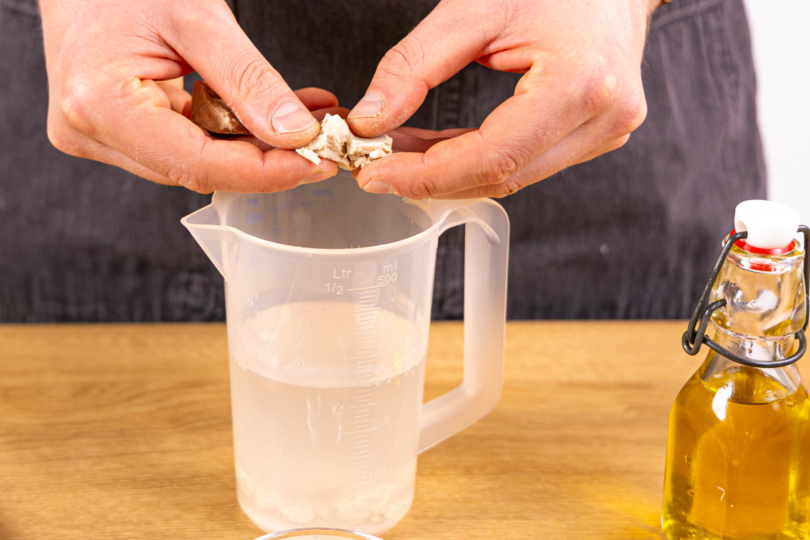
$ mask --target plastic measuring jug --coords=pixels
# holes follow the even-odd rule
[[[333,527],[374,534],[386,531],[405,515],[413,498],[417,455],[487,414],[497,404],[502,386],[509,223],[503,207],[487,198],[463,201],[413,200],[364,193],[349,174],[342,172],[330,180],[274,194],[214,194],[212,203],[182,220],[225,278],[237,495],[242,509],[262,530],[276,531],[301,527]],[[464,374],[461,386],[422,405],[423,385],[438,237],[445,229],[465,223]]]
[[[321,529],[307,528],[280,532],[263,536],[254,540],[284,540],[292,538],[297,538],[300,540],[343,540],[347,539],[354,540],[383,540],[377,537],[351,531],[335,529]]]

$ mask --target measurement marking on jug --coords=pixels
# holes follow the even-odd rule
[[[384,330],[380,329],[379,329],[378,330],[363,332],[354,333],[350,334],[346,334],[347,337],[356,336],[362,336],[376,334],[380,333]]]
[[[355,363],[354,381],[357,386],[354,390],[354,400],[347,405],[349,425],[352,431],[345,432],[351,442],[351,454],[347,456],[354,470],[353,481],[355,485],[366,485],[382,478],[388,473],[383,469],[375,468],[375,439],[372,433],[389,425],[390,420],[387,416],[379,417],[380,399],[374,399],[375,391],[372,383],[389,374],[387,369],[380,364],[382,339],[375,335],[389,331],[393,327],[382,305],[383,295],[376,290],[390,285],[397,280],[396,271],[396,264],[383,266],[383,274],[371,277],[373,286],[346,288],[346,292],[354,293],[351,309],[354,316],[354,332],[344,336],[356,340],[354,348],[349,349],[348,361]],[[332,286],[327,288],[329,292],[336,293],[335,286],[344,279],[354,279],[362,276],[339,269],[332,271]]]
[[[347,290],[351,291],[359,291],[363,290],[374,289],[382,287],[384,287],[388,284],[380,284],[376,285],[365,287],[349,289]]]
[[[326,286],[327,292],[333,293],[337,295],[343,295],[344,293],[344,288],[342,285],[338,285],[335,283],[327,283]]]

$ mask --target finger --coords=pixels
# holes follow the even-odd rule
[[[246,136],[228,137],[226,140],[233,141],[241,141],[249,143],[255,146],[263,152],[271,150],[274,148],[263,141],[251,135]]]
[[[482,26],[488,23],[475,15],[461,2],[447,4],[442,3],[409,34],[384,56],[377,69],[365,97],[353,108],[348,118],[348,122],[353,132],[364,137],[378,136],[399,126],[417,110],[424,100],[428,91],[449,78],[477,57],[494,36],[489,36]],[[466,28],[462,33],[459,28]]]
[[[51,143],[62,152],[75,157],[97,161],[124,169],[136,175],[154,182],[164,184],[174,184],[169,179],[125,156],[119,152],[60,122],[55,126],[48,125],[48,137]]]
[[[430,148],[436,144],[447,139],[447,137],[439,137],[430,139],[426,139],[408,134],[401,131],[401,128],[387,133],[392,137],[393,141],[392,145],[395,152],[425,152]]]
[[[574,165],[589,161],[604,154],[618,149],[625,145],[630,138],[630,133],[621,137],[615,139],[591,152],[587,153],[571,164]]]
[[[171,86],[182,89],[184,88],[184,77],[181,76],[176,78],[163,81],[160,81],[166,85]]]
[[[399,127],[395,131],[424,139],[451,138],[476,130],[478,128],[457,128],[441,130],[433,130],[408,127]]]
[[[320,122],[326,114],[336,114],[345,119],[346,116],[349,112],[347,108],[339,107],[328,107],[328,108],[312,110],[313,116]],[[235,140],[247,142],[264,151],[270,150],[274,148],[270,145],[253,136],[240,136],[238,137],[231,137],[227,140]]]
[[[278,148],[299,148],[311,140],[319,133],[319,125],[307,108],[247,37],[224,2],[197,2],[192,10],[174,10],[181,13],[173,23],[175,30],[169,32],[165,39],[202,77],[223,99],[236,114],[249,131],[262,140]]]
[[[70,137],[73,150],[69,154],[85,159],[89,159],[122,168],[138,176],[157,183],[166,184],[174,184],[167,178],[125,156],[119,152],[102,144],[95,140],[69,128],[64,128],[65,132],[61,137]]]
[[[135,175],[153,182],[166,185],[177,185],[168,178],[168,177],[161,175],[142,165],[113,149],[102,145],[96,142],[99,147],[90,151],[89,159],[111,165],[125,170]]]
[[[598,135],[603,126],[586,124],[580,127],[554,147],[540,157],[500,184],[481,186],[440,197],[451,199],[462,199],[484,197],[493,197],[498,198],[513,194],[522,188],[540,181],[553,175],[568,167],[587,161],[605,153],[618,149],[626,143],[631,135],[626,135],[613,139],[594,150],[594,145],[602,142]]]
[[[329,91],[320,88],[310,87],[299,89],[294,92],[301,101],[310,111],[318,109],[333,107],[337,107],[339,103],[337,97]]]
[[[182,114],[187,107],[190,107],[192,96],[181,87],[178,87],[170,81],[156,81],[156,83],[168,97],[171,105],[171,109],[174,111]]]
[[[462,128],[442,130],[440,131],[405,127],[401,127],[387,133],[393,140],[393,148],[394,152],[425,152],[435,144],[456,136],[475,131],[475,128]]]
[[[490,114],[479,129],[438,143],[422,154],[402,153],[371,163],[363,169],[357,179],[361,187],[386,185],[403,196],[419,198],[436,197],[482,186],[500,184],[544,153],[602,109],[602,102],[611,96],[596,96],[586,88],[573,91],[567,83],[568,77],[545,77],[536,71],[531,71],[519,81],[515,95],[504,102]],[[599,92],[608,93],[615,91],[610,85]],[[372,178],[380,181],[371,184]]]
[[[89,123],[95,126],[94,137],[100,142],[117,150],[139,164],[168,178],[174,183],[202,193],[220,190],[238,192],[269,192],[289,189],[304,181],[315,181],[335,175],[338,169],[334,163],[324,160],[317,166],[293,152],[278,150],[264,152],[246,141],[215,139],[187,119],[168,108],[167,97],[153,81],[135,81],[124,91],[113,91],[116,99],[100,99],[99,106],[91,108],[89,114],[94,115]]]

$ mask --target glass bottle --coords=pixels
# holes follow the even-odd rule
[[[701,366],[681,390],[670,413],[662,522],[665,533],[670,540],[783,540],[810,539],[810,401],[796,365],[762,368],[745,366],[711,350]],[[725,299],[725,305],[713,312],[714,342],[733,353],[758,362],[777,362],[795,353],[796,333],[804,327],[806,315],[805,285],[802,270],[805,249],[796,240],[785,254],[757,253],[743,242],[733,245],[712,289],[711,301]]]

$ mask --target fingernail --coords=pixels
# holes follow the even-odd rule
[[[368,92],[352,110],[349,114],[348,118],[372,117],[380,113],[384,105],[382,98],[378,95],[372,92]]]
[[[296,102],[285,102],[276,109],[271,118],[271,122],[274,129],[277,133],[287,133],[300,131],[317,122],[312,115],[302,106]]]
[[[324,171],[319,171],[305,178],[301,182],[301,184],[309,184],[319,182],[325,180],[331,176]]]
[[[380,194],[394,194],[395,192],[389,185],[380,180],[375,178],[370,181],[363,187],[364,191],[371,193]]]

